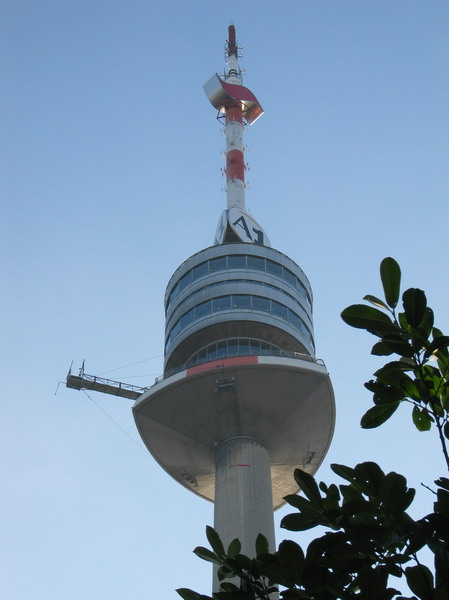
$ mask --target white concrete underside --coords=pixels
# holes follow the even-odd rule
[[[273,502],[272,509],[281,506],[285,495],[297,492],[298,488],[293,476],[294,468],[300,467],[311,473],[315,472],[325,456],[331,440],[335,421],[335,408],[332,387],[325,367],[309,361],[272,357],[259,357],[260,364],[235,365],[221,368],[214,363],[214,368],[187,376],[186,370],[154,386],[137,401],[133,411],[140,434],[150,452],[167,472],[190,490],[210,500],[215,501],[215,451],[223,442],[233,437],[250,437],[258,440],[267,448],[270,455]]]

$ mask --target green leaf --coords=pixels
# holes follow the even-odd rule
[[[430,430],[431,426],[431,419],[428,412],[425,408],[421,409],[416,406],[414,406],[412,413],[413,422],[419,431],[426,431]]]
[[[401,312],[397,314],[397,318],[400,326],[403,330],[408,332],[409,333],[410,333],[412,328],[411,327],[406,318],[405,312]]]
[[[326,508],[329,508],[329,506],[334,505],[338,505],[338,504],[340,500],[340,494],[338,488],[335,484],[330,484],[327,488],[325,492],[326,493],[326,497],[324,501]],[[320,487],[321,489],[321,484]]]
[[[433,589],[433,576],[430,570],[425,565],[418,565],[420,566],[408,567],[405,570],[407,583],[412,592],[417,595],[420,600],[431,600],[432,598],[431,590]]]
[[[318,518],[312,518],[308,515],[304,515],[303,513],[297,514],[293,513],[286,516],[282,518],[280,526],[290,531],[304,531],[312,528],[321,523],[321,519],[317,517]]]
[[[323,566],[317,562],[306,562],[302,575],[303,585],[309,593],[308,597],[316,598],[321,596],[321,594],[317,593],[323,586],[323,580],[325,576],[326,572]]]
[[[376,497],[380,491],[382,482],[385,477],[384,473],[377,463],[367,461],[362,463],[357,464],[354,470],[356,480],[362,490],[366,493],[373,497]]]
[[[414,350],[412,346],[399,335],[388,334],[382,337],[382,343],[388,348],[399,355],[411,358],[414,354]]]
[[[229,545],[227,554],[232,558],[233,558],[238,554],[241,552],[241,544],[238,538],[234,538]]]
[[[270,583],[282,584],[283,586],[286,582],[286,576],[287,574],[277,554],[262,554],[257,556],[257,570],[262,577],[269,579]],[[268,596],[260,596],[267,599],[268,599]]]
[[[206,561],[211,562],[215,564],[221,564],[221,560],[220,559],[217,555],[210,550],[204,547],[199,546],[195,548],[193,552],[199,557]]]
[[[374,296],[370,295],[363,296],[363,300],[365,300],[378,307],[388,310],[388,306],[381,300]]]
[[[419,323],[418,331],[424,340],[428,339],[433,326],[434,320],[434,315],[433,310],[428,306],[425,311],[424,316],[420,324]]]
[[[439,350],[447,349],[449,346],[449,336],[436,336],[427,348],[425,352],[424,356],[427,360],[433,353],[438,354]]]
[[[386,387],[382,390],[375,393],[373,397],[373,400],[376,405],[382,405],[394,403],[401,401],[404,397],[404,393],[396,388],[384,386]]]
[[[380,375],[390,371],[410,371],[414,369],[414,365],[409,363],[402,360],[396,360],[387,363],[373,374],[378,377]]]
[[[423,393],[418,390],[417,383],[420,383],[419,380],[412,380],[408,375],[404,375],[403,379],[401,381],[401,387],[405,392],[406,396],[410,397],[416,400],[424,400]]]
[[[296,494],[292,494],[284,497],[284,500],[290,505],[298,509],[303,513],[307,513],[309,517],[320,518],[322,511],[321,507],[317,507],[315,503],[311,503],[308,499]]]
[[[370,600],[379,599],[386,600],[396,594],[387,595],[388,571],[383,567],[378,566],[374,568],[363,568],[359,570],[356,580],[356,584],[360,587],[361,593],[361,597],[365,600]]]
[[[222,542],[217,532],[211,527],[207,525],[206,530],[206,535],[209,542],[212,548],[217,555],[221,557],[225,557],[225,550]]]
[[[360,503],[365,504],[366,502],[360,494],[368,492],[365,484],[357,475],[356,471],[358,468],[360,474],[360,467],[366,463],[362,463],[353,468],[351,468],[345,465],[337,464],[331,464],[331,469],[340,477],[350,482],[351,486],[340,485],[340,490],[343,496],[344,500],[343,504],[346,512],[349,508],[349,505],[356,507],[359,507],[355,510],[358,512],[360,508]]]
[[[421,290],[416,288],[410,288],[405,291],[402,296],[404,310],[408,322],[413,328],[418,327],[424,318],[427,305],[427,301],[425,293]]]
[[[383,330],[386,326],[389,327],[394,326],[390,318],[384,313],[372,307],[360,304],[352,305],[343,310],[341,314],[342,319],[350,326],[357,328],[365,329],[369,331],[377,331],[377,329]]]
[[[449,531],[449,525],[448,527],[449,519],[449,491],[442,489],[437,489],[437,502],[434,503],[434,507],[435,513],[439,513],[440,518],[443,514],[445,518],[443,521],[441,518],[432,522],[436,525],[437,530],[437,534],[440,533],[442,539],[447,543]],[[449,559],[449,551],[448,553],[448,561]]]
[[[399,406],[399,402],[395,402],[397,403],[393,403],[382,405],[377,405],[369,409],[363,416],[361,420],[361,427],[365,429],[374,428],[378,427],[389,419]]]
[[[222,582],[220,588],[221,590],[236,593],[234,592],[239,592],[239,588],[235,584],[228,582]]]
[[[200,594],[194,591],[187,588],[180,588],[175,591],[185,600],[212,600],[212,598],[208,596]]]
[[[374,344],[372,349],[371,352],[372,355],[381,356],[387,356],[393,354],[394,351],[385,344],[385,343],[381,341]]]
[[[413,488],[407,489],[407,482],[404,476],[401,475],[394,472],[389,472],[384,478],[381,485],[380,494],[380,498],[387,508],[387,509],[395,514],[405,511],[411,503],[415,495],[415,491]]]
[[[368,382],[365,382],[364,387],[370,391],[374,393],[380,391],[385,388],[385,385],[377,381],[373,380],[369,380]]]
[[[382,260],[380,267],[380,274],[386,301],[391,308],[395,308],[399,299],[399,295],[401,276],[400,268],[397,262],[391,257],[387,257]]]
[[[405,378],[404,372],[398,369],[388,369],[384,370],[381,370],[375,373],[382,384],[388,385],[397,387],[402,385]]]
[[[379,383],[394,386],[396,389],[405,390],[407,394],[413,396],[418,394],[418,391],[414,382],[405,372],[406,371],[413,370],[413,366],[403,361],[397,361],[388,363],[382,368],[375,372],[375,374],[378,378]]]
[[[317,484],[313,476],[300,469],[295,469],[294,473],[294,477],[304,495],[318,508],[322,506],[322,498]]]
[[[333,472],[342,478],[345,479],[351,483],[355,482],[355,470],[352,468],[345,465],[337,464],[334,463],[330,465]]]
[[[444,335],[443,334],[441,330],[435,327],[432,328],[432,335],[434,340],[436,337],[440,337]]]
[[[442,477],[436,480],[435,479],[435,484],[444,489],[448,491],[449,491],[449,479],[445,477]]]
[[[292,585],[296,584],[300,586],[301,582],[302,572],[305,560],[302,548],[296,543],[290,540],[284,540],[279,544],[278,554],[288,576],[289,581],[288,584]]]
[[[267,538],[262,534],[260,532],[257,536],[255,544],[256,554],[265,554],[269,553],[269,546]]]

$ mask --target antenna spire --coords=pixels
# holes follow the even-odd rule
[[[228,55],[235,55],[237,58],[237,48],[236,39],[235,26],[231,24],[228,28]]]
[[[269,245],[268,239],[261,227],[246,213],[245,198],[245,169],[243,134],[245,125],[254,123],[263,114],[263,110],[254,94],[247,88],[242,85],[241,72],[238,63],[238,49],[234,24],[228,27],[228,38],[226,46],[226,58],[228,70],[222,79],[216,73],[204,86],[205,92],[212,105],[219,111],[218,118],[225,123],[226,145],[227,210],[221,217],[216,237],[216,243],[222,243],[226,241],[238,241]]]
[[[228,66],[228,71],[225,75],[225,80],[230,83],[233,83],[239,85],[242,83],[241,72],[238,65],[238,47],[236,41],[236,36],[235,29],[234,25],[230,25],[228,29],[228,39],[226,49],[226,58]]]

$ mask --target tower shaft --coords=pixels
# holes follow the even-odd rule
[[[260,532],[267,538],[270,550],[274,552],[275,544],[275,539],[272,502],[272,487],[270,457],[267,448],[255,439],[246,437],[235,437],[227,440],[220,445],[215,454],[215,496],[214,527],[220,536],[226,548],[235,537],[241,541],[241,553],[249,556],[253,555],[257,536]],[[219,586],[215,567],[214,572],[214,591],[218,592]]]

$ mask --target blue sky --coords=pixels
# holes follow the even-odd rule
[[[330,481],[329,463],[377,459],[385,469],[403,472],[418,489],[418,509],[423,515],[433,498],[419,483],[431,484],[444,468],[433,435],[416,433],[404,406],[384,428],[364,433],[358,423],[371,400],[363,385],[380,362],[370,356],[371,338],[341,323],[340,310],[369,293],[381,294],[377,267],[384,256],[393,255],[402,265],[404,285],[425,288],[441,329],[448,330],[448,257],[449,7],[446,1],[382,0],[374,2],[349,0],[261,2],[256,4],[162,1],[3,0],[0,19],[2,96],[1,147],[3,368],[3,413],[0,425],[2,491],[0,505],[2,525],[0,593],[13,600],[119,600],[130,597],[176,599],[175,587],[186,586],[208,593],[211,579],[209,566],[193,556],[190,550],[204,542],[204,525],[212,523],[212,506],[175,483],[140,445],[128,400],[92,394],[94,401],[132,437],[133,441],[84,394],[58,386],[73,359],[76,368],[85,357],[87,372],[146,386],[162,371],[164,289],[174,269],[191,254],[211,244],[225,200],[222,175],[224,138],[201,86],[215,72],[222,71],[227,26],[234,21],[243,53],[244,82],[258,97],[266,113],[246,134],[250,167],[247,206],[267,232],[274,247],[292,257],[306,272],[314,290],[316,354],[325,361],[335,386],[337,421],[334,442],[318,477]]]

